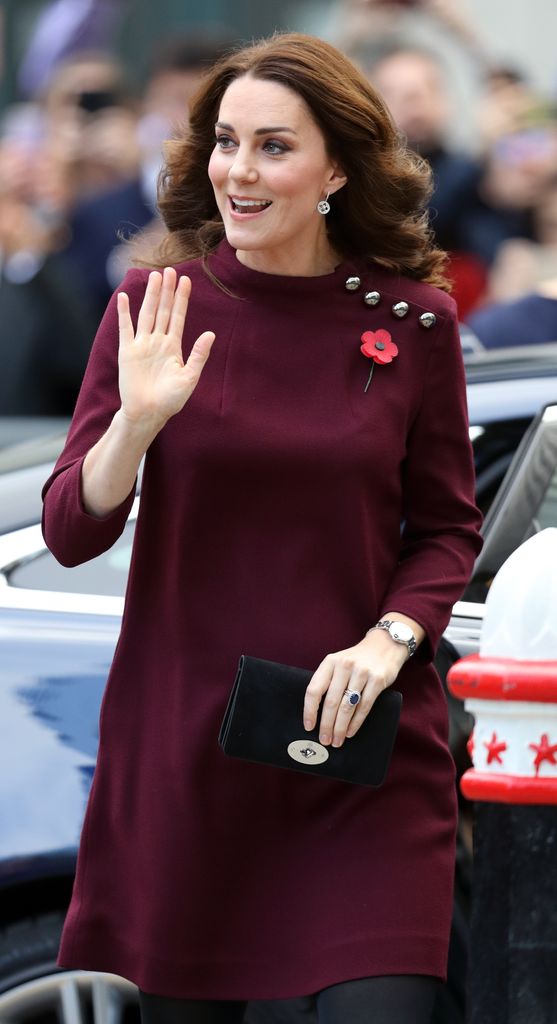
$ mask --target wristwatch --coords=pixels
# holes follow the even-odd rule
[[[375,626],[368,630],[366,634],[376,629],[382,629],[386,630],[394,641],[407,647],[410,656],[413,655],[417,647],[417,643],[412,629],[405,623],[399,621],[383,619],[377,622]]]

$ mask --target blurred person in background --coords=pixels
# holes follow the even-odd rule
[[[140,105],[135,132],[135,144],[139,150],[139,158],[130,177],[120,184],[78,204],[71,220],[71,238],[67,251],[67,256],[86,282],[98,315],[102,314],[112,293],[129,268],[133,253],[129,245],[120,238],[122,234],[132,237],[137,230],[149,228],[152,244],[163,229],[156,210],[157,179],[163,160],[163,145],[176,131],[187,126],[190,101],[205,74],[213,64],[231,45],[231,37],[223,33],[205,36],[193,34],[161,44],[155,55]]]
[[[557,174],[557,120],[554,106],[538,94],[522,76],[495,68],[487,75],[485,93],[478,112],[478,124],[484,170],[479,190],[478,202],[468,220],[468,227],[477,250],[490,268],[495,268],[488,286],[487,296],[495,298],[512,297],[501,290],[501,275],[495,265],[505,243],[512,239],[526,239],[534,242],[541,241],[543,234],[541,205]],[[504,273],[512,272],[509,260]],[[524,291],[530,286],[526,281]],[[498,277],[498,286],[493,285]]]
[[[106,52],[110,50],[130,0],[45,0],[40,6],[40,12],[31,27],[30,35],[18,74],[18,91],[23,98],[32,99],[42,92],[52,75],[53,70],[69,57],[77,52],[89,51]]]
[[[492,68],[486,78],[486,89],[479,113],[478,122],[486,164],[483,195],[490,200],[478,214],[477,227],[483,228],[482,236],[489,252],[493,254],[485,305],[468,316],[465,322],[486,349],[557,341],[557,121],[555,107],[538,96],[518,69],[502,66]],[[498,220],[489,216],[492,209],[498,209]]]
[[[76,203],[130,180],[137,174],[140,163],[140,149],[137,134],[137,110],[126,86],[123,69],[116,59],[106,54],[82,52],[67,59],[55,69],[50,80],[38,98],[44,119],[45,143],[49,151],[65,170],[73,186]]]
[[[347,0],[341,5],[346,23],[341,33],[347,47],[357,55],[386,100],[409,144],[432,164],[436,188],[431,204],[431,223],[439,241],[451,254],[450,272],[461,317],[465,317],[487,300],[512,296],[514,284],[527,264],[531,272],[525,274],[522,293],[532,286],[532,253],[514,242],[518,239],[540,242],[536,208],[556,170],[551,122],[553,115],[519,69],[496,64],[489,51],[489,40],[483,41],[477,27],[456,0],[421,0],[412,3],[401,0]],[[449,77],[438,51],[424,50],[421,43],[415,44],[428,21],[453,36],[471,62],[474,78],[479,75],[482,88],[476,115],[477,126],[473,153],[455,152],[449,143],[454,112],[450,99]],[[545,263],[548,252],[537,254]]]
[[[397,125],[407,140],[408,145],[428,161],[433,171],[434,191],[430,204],[431,223],[439,245],[450,252],[451,260],[449,272],[454,281],[454,294],[462,318],[477,304],[485,289],[486,273],[484,262],[479,257],[469,232],[469,218],[478,201],[478,189],[482,174],[481,164],[466,153],[451,151],[447,142],[453,110],[448,85],[447,74],[441,58],[436,54],[417,47],[394,44],[386,47],[367,69],[371,81],[383,96]]]
[[[557,342],[557,275],[539,283],[533,291],[515,300],[491,304],[472,313],[467,321],[467,325],[485,348],[511,347],[550,342]]]
[[[446,142],[452,115],[447,78],[439,56],[414,47],[394,47],[378,57],[369,70],[371,79],[384,97],[409,145],[427,159],[434,172],[435,189],[430,206],[432,226],[438,240],[451,254],[450,273],[455,283],[454,292],[462,319],[487,300],[509,298],[526,292],[534,285],[539,264],[549,262],[551,271],[554,258],[553,243],[543,225],[552,203],[552,183],[557,174],[557,124],[552,107],[541,99],[518,70],[492,65],[484,71],[485,90],[478,108],[478,157],[450,150]]]
[[[368,70],[371,81],[383,96],[397,125],[405,137],[408,145],[428,161],[433,170],[435,189],[430,205],[433,228],[438,242],[443,248],[454,251],[462,249],[463,222],[470,206],[475,200],[478,181],[481,169],[476,161],[466,153],[452,151],[446,143],[453,113],[446,72],[440,57],[432,52],[395,44],[384,51]]]
[[[499,138],[515,130],[519,122],[531,105],[531,92],[526,76],[518,67],[506,64],[498,64],[488,63],[483,74],[483,89],[476,119],[481,150],[486,150]]]
[[[9,111],[0,130],[0,351],[3,369],[0,379],[0,415],[71,415],[94,333],[95,322],[87,290],[61,254],[69,239],[68,223],[74,198],[73,186],[65,165],[47,148],[44,126],[36,108],[25,105]]]
[[[535,240],[518,239],[502,244],[492,272],[490,301],[482,308],[473,312],[468,319],[468,325],[486,348],[520,345],[557,341],[557,175],[544,191],[532,211]]]
[[[86,53],[66,59],[56,68],[34,103],[15,105],[5,117],[0,136],[0,350],[8,369],[0,382],[0,415],[71,415],[85,367],[97,317],[88,282],[68,253],[74,210],[84,196],[98,193],[136,174],[139,158],[135,115],[125,90],[122,69],[113,58],[95,53]]]
[[[0,138],[0,353],[10,356],[10,372],[0,381],[0,414],[71,414],[84,371],[96,324],[117,282],[123,278],[132,258],[129,246],[120,242],[119,231],[133,232],[150,224],[153,239],[161,229],[155,207],[157,175],[162,161],[162,143],[187,122],[189,102],[204,73],[232,42],[224,32],[206,38],[192,36],[159,47],[141,104],[133,101],[120,63],[109,54],[93,51],[74,53],[53,66],[33,102],[15,105],[7,114]]]
[[[488,302],[501,302],[514,300],[536,289],[538,285],[557,275],[557,167],[556,175],[541,192],[530,212],[531,238],[517,238],[506,241],[500,246],[490,274]]]
[[[415,26],[417,19],[436,23],[465,48],[476,59],[483,63],[485,59],[485,47],[474,22],[463,8],[460,0],[342,0],[337,7],[338,22],[335,31],[337,43],[355,56],[361,49],[363,40],[387,38],[396,35],[401,37]]]

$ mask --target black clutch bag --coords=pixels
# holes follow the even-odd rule
[[[402,693],[389,688],[381,692],[357,733],[339,748],[319,744],[319,716],[314,730],[306,731],[303,725],[303,711],[305,692],[313,673],[308,670],[248,656],[242,655],[219,735],[219,744],[227,755],[259,763],[367,786],[378,787],[385,780],[398,725],[402,702]]]

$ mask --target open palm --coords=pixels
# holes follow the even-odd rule
[[[197,339],[185,364],[182,353],[182,339],[191,288],[191,279],[182,276],[176,284],[176,271],[168,266],[162,275],[155,271],[150,274],[144,298],[140,310],[135,334],[130,313],[128,295],[122,291],[118,296],[119,340],[119,385],[122,409],[127,418],[135,422],[143,420],[163,424],[172,416],[181,410],[195,389],[215,338],[214,332],[205,332]]]

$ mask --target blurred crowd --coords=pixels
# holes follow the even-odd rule
[[[0,375],[0,415],[71,415],[95,330],[112,293],[134,257],[133,235],[140,230],[146,243],[162,232],[156,209],[156,190],[164,142],[187,123],[189,101],[205,71],[231,44],[231,37],[196,38],[185,31],[184,36],[154,47],[148,75],[139,96],[130,89],[123,66],[109,49],[79,45],[48,64],[48,75],[38,76],[35,90],[2,112],[0,123],[0,347],[3,371]],[[521,68],[493,64],[477,29],[466,22],[457,0],[423,0],[419,6],[451,33],[473,62],[480,95],[473,111],[473,144],[462,152],[451,141],[451,126],[460,113],[450,102],[450,69],[440,48],[424,48],[408,31],[408,1],[344,0],[342,11],[343,38],[335,40],[357,61],[384,97],[407,143],[431,163],[435,184],[430,219],[439,244],[450,253],[450,270],[461,320],[469,324],[484,346],[557,340],[557,105],[555,97],[540,95]],[[406,31],[400,32],[400,13],[404,10]]]
[[[122,64],[108,52],[83,49],[60,60],[36,95],[5,110],[0,127],[0,346],[4,371],[0,376],[0,415],[71,415],[94,334],[108,301],[132,262],[131,239],[139,229],[155,237],[161,229],[156,210],[157,181],[164,142],[187,121],[188,104],[204,72],[222,53],[226,43],[187,36],[157,47],[141,97],[131,93]]]

